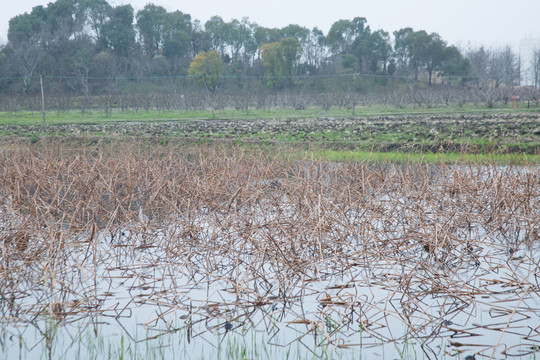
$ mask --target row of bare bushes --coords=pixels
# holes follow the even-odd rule
[[[477,89],[455,88],[448,87],[418,88],[411,87],[403,89],[367,92],[363,93],[347,90],[324,92],[315,92],[307,89],[290,91],[271,92],[258,90],[233,92],[223,91],[210,96],[198,91],[179,91],[125,94],[114,92],[108,94],[81,96],[76,94],[48,95],[45,99],[45,109],[61,113],[72,110],[77,110],[84,114],[89,111],[100,111],[109,116],[112,112],[175,111],[194,111],[211,108],[216,110],[230,108],[247,111],[255,109],[269,110],[275,108],[301,110],[311,107],[320,107],[322,113],[334,108],[351,110],[354,116],[356,107],[382,105],[399,109],[408,106],[431,108],[437,106],[446,106],[459,107],[469,104],[491,108],[498,105],[512,106],[512,96],[520,96],[520,107],[538,107],[540,100],[540,90],[532,88],[511,88]],[[41,98],[37,96],[16,96],[1,96],[0,101],[0,111],[15,113],[19,111],[41,111]]]

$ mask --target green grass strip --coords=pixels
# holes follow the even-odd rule
[[[315,150],[309,154],[305,152],[304,156],[309,157],[311,153],[317,159],[339,162],[381,162],[404,163],[423,163],[438,164],[443,163],[447,164],[456,163],[469,163],[480,164],[485,163],[494,164],[509,165],[513,164],[520,165],[531,165],[540,164],[540,155],[516,154],[492,154],[488,153],[472,154],[456,153],[452,152],[448,153],[413,153],[391,152],[348,151],[338,150]]]

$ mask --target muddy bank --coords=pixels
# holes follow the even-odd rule
[[[514,114],[503,113],[499,114],[413,115],[404,115],[369,117],[353,117],[341,118],[325,117],[300,119],[228,120],[221,119],[156,122],[110,122],[98,124],[77,123],[56,125],[36,125],[26,126],[10,125],[0,126],[0,140],[3,144],[21,141],[39,142],[54,137],[68,139],[91,138],[96,137],[102,139],[158,138],[162,141],[173,141],[177,139],[204,139],[208,140],[229,139],[240,139],[244,141],[285,142],[319,144],[338,149],[371,149],[383,151],[423,151],[436,152],[440,151],[499,152],[519,152],[531,154],[540,152],[540,113],[530,113]]]

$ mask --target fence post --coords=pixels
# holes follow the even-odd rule
[[[43,75],[40,75],[40,79],[41,95],[41,104],[42,112],[43,124],[45,124],[46,119],[44,103],[44,96],[43,79]]]

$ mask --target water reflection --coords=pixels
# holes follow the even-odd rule
[[[386,180],[373,177],[368,185],[356,183],[349,168],[348,188],[333,187],[331,180],[343,170],[327,173],[309,188],[296,179],[279,179],[280,187],[257,184],[247,195],[231,188],[219,207],[203,207],[153,224],[140,203],[136,210],[141,215],[136,221],[115,226],[93,224],[78,231],[66,231],[65,222],[37,224],[33,218],[7,217],[4,229],[27,229],[25,233],[4,231],[1,293],[2,349],[6,358],[46,353],[50,358],[116,355],[125,346],[134,351],[158,354],[168,351],[182,352],[194,359],[237,346],[262,358],[295,351],[302,356],[343,356],[354,355],[433,359],[449,356],[517,357],[534,358],[540,347],[540,306],[538,226],[540,198],[537,183],[529,193],[515,190],[518,201],[511,202],[511,197],[495,198],[496,179],[517,174],[452,168],[406,175],[414,180],[403,189],[403,168],[383,169]],[[313,180],[321,169],[311,168],[305,179]]]

